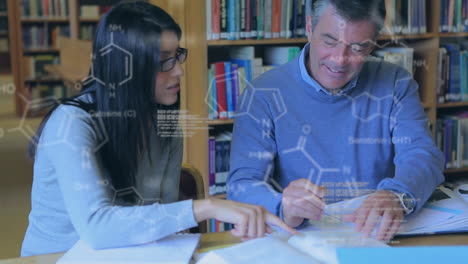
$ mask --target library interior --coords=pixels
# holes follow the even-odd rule
[[[402,263],[429,262],[466,263],[468,244],[468,0],[86,0],[0,0],[0,263],[119,263],[261,263]],[[248,202],[257,203],[287,224],[284,203],[290,180],[301,178],[326,191],[322,220],[305,217],[294,235],[266,225],[271,234],[253,239],[235,236],[240,225],[226,216],[197,219],[195,201]],[[376,238],[376,232],[367,237],[343,220],[352,208],[361,210],[373,193],[368,188],[388,190],[401,202],[404,216],[387,242]],[[86,222],[105,229],[104,217],[115,217],[129,230],[142,218],[137,230],[148,229],[146,233],[127,234],[128,244],[121,244],[120,231],[102,241],[105,249],[89,246],[85,240],[83,223],[73,220],[77,204],[70,197],[75,193],[89,193],[79,197],[90,201]],[[347,5],[380,3],[387,10],[378,36],[359,43],[345,43],[347,39],[359,39],[366,26],[353,32],[350,25],[364,24],[375,18],[350,11],[344,17],[331,3]],[[152,15],[145,5],[135,8],[130,5],[141,2],[161,8],[176,22],[181,31],[175,51],[166,56],[163,48],[172,45],[164,42],[171,21],[157,17],[150,21],[164,33],[152,36],[154,29],[127,29],[125,25],[149,25],[148,18],[136,23],[124,8],[127,3],[130,12]],[[146,153],[144,145],[153,135],[163,152],[149,152],[149,165],[145,163],[145,174],[154,169],[150,184],[157,185],[157,196],[147,195],[155,190],[136,180],[124,189],[118,177],[107,180],[107,173],[140,173],[136,164]],[[164,204],[163,197],[181,206],[154,207],[171,220],[143,220],[146,212],[120,210]],[[337,51],[339,47],[361,61],[342,66],[348,60],[314,58],[326,49]],[[344,23],[329,28],[340,28],[334,37],[329,34],[317,35],[327,14],[328,7],[333,13],[330,19],[341,19]],[[145,94],[124,90],[133,84],[158,86],[159,81],[174,85],[159,94],[157,88]],[[32,248],[62,240],[77,242],[59,247],[67,250],[38,254]],[[61,234],[43,234],[42,225],[53,225],[58,218],[69,219]],[[324,87],[328,80],[316,76],[324,70],[332,80],[348,79],[338,92]],[[161,188],[168,184],[171,170],[177,170],[177,195],[166,194]],[[98,102],[76,103],[76,99],[91,95],[104,97]],[[96,150],[81,146],[89,129]],[[166,104],[157,96],[169,97],[175,90],[178,103]],[[79,175],[95,167],[102,171],[109,166],[115,168],[100,174]],[[142,238],[156,232],[165,233],[150,243]],[[110,208],[108,214],[97,215],[104,200]],[[157,60],[157,65],[144,59],[149,51]],[[85,180],[93,176],[101,183],[90,186]],[[42,120],[57,122],[56,127],[41,126]],[[54,133],[61,137],[52,142],[43,142]],[[157,77],[144,75],[152,69],[157,69]],[[180,141],[180,150],[166,148]],[[159,40],[152,47],[141,47],[155,39]],[[354,65],[363,66],[350,78]],[[153,122],[148,126],[140,123],[146,117]],[[48,114],[61,110],[63,118]],[[297,195],[297,200],[310,201],[308,197]],[[168,168],[151,167],[153,161]],[[393,174],[380,176],[368,175],[378,172]],[[156,109],[151,113],[141,113],[142,109]],[[84,177],[83,181],[75,180],[69,175]],[[95,230],[95,236],[108,233]],[[317,96],[306,97],[317,89]],[[133,204],[119,204],[120,199]],[[314,59],[320,68],[314,70]],[[113,157],[102,157],[104,152]]]

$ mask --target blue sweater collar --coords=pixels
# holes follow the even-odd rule
[[[310,43],[307,43],[300,53],[299,61],[299,65],[302,79],[317,90],[317,92],[327,94],[325,95],[337,96],[332,94],[328,91],[322,86],[311,76],[309,74],[306,67],[306,62],[307,64],[306,57],[306,52],[309,52]],[[336,95],[340,95],[354,88],[355,87],[360,74],[356,75],[351,81],[346,84],[345,88]]]

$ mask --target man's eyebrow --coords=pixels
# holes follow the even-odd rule
[[[337,39],[328,33],[322,33],[321,36],[324,37],[330,38],[335,41],[338,41],[338,39]]]
[[[357,45],[363,47],[369,47],[370,45],[370,43],[367,39],[366,41],[360,42],[354,42],[349,44],[352,45]]]

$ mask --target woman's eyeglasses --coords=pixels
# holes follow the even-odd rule
[[[171,57],[160,62],[160,72],[166,72],[172,70],[175,66],[177,60],[180,64],[183,64],[187,58],[188,54],[188,50],[184,48],[178,47],[176,51],[176,53],[175,57]]]

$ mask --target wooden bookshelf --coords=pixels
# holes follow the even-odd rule
[[[459,33],[440,33],[437,35],[441,38],[445,38],[458,37],[468,37],[468,32],[463,32]]]
[[[59,49],[55,48],[32,48],[28,49],[25,49],[22,51],[26,54],[43,54],[54,53],[58,53],[59,51]]]
[[[8,13],[6,12],[0,12],[0,17],[7,17],[8,15]]]
[[[229,119],[225,120],[209,120],[205,123],[208,125],[213,126],[226,125],[230,125],[234,124],[234,120],[232,119]]]
[[[455,108],[464,107],[468,107],[468,101],[464,101],[462,102],[454,102],[439,104],[437,104],[437,108],[443,109],[444,108]]]
[[[190,58],[185,65],[186,75],[183,79],[182,98],[182,109],[188,109],[190,113],[203,117],[208,117],[208,109],[204,101],[207,91],[208,83],[207,72],[208,66],[200,68],[200,65],[208,65],[208,61],[216,61],[212,57],[217,55],[218,51],[228,46],[244,46],[251,45],[259,49],[269,45],[302,45],[308,42],[306,38],[291,39],[233,40],[206,40],[206,22],[205,17],[200,15],[206,13],[204,0],[183,1],[153,0],[152,2],[169,11],[181,25],[184,33],[181,44],[190,49]],[[405,40],[405,44],[414,48],[416,54],[427,62],[428,66],[425,70],[418,69],[415,76],[420,86],[420,93],[425,111],[431,123],[435,124],[439,114],[438,110],[449,107],[467,110],[468,104],[462,103],[437,105],[436,91],[437,85],[437,63],[438,50],[442,38],[449,37],[459,38],[467,37],[468,33],[439,33],[440,9],[440,1],[427,0],[427,29],[428,33],[422,34],[383,35],[379,37],[379,41]],[[195,134],[185,139],[185,146],[184,161],[194,165],[206,178],[208,174],[208,144],[209,130]],[[205,123],[211,128],[232,124],[233,120],[210,120]],[[204,189],[208,189],[208,183]],[[435,125],[432,130],[435,132]]]
[[[21,19],[21,23],[68,23],[70,22],[68,18],[66,17],[42,17],[36,18],[24,17]]]
[[[443,172],[447,175],[453,174],[468,173],[468,167],[465,167],[461,168],[455,168],[447,169]]]
[[[227,195],[226,197],[226,194],[217,194],[219,195],[214,195],[211,197],[218,199],[226,199]]]

